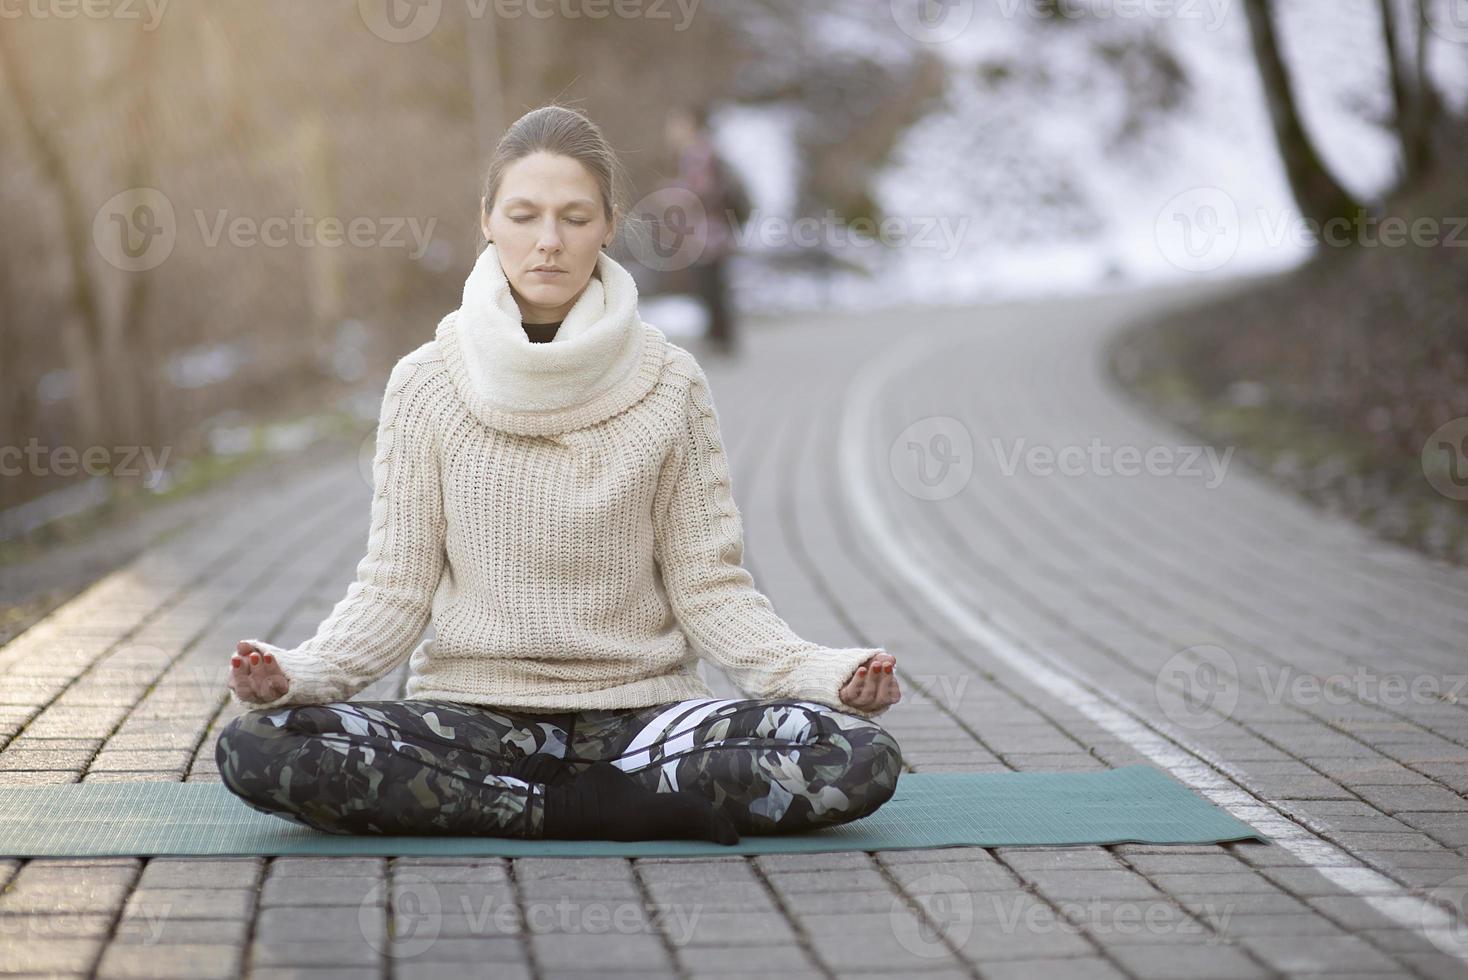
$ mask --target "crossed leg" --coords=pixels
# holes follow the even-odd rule
[[[544,787],[512,774],[516,764],[534,753],[564,754],[567,732],[557,721],[566,715],[537,715],[440,700],[399,700],[335,702],[252,710],[235,717],[219,734],[215,754],[224,784],[249,806],[326,832],[540,837]]]
[[[894,794],[902,765],[900,746],[892,735],[874,721],[814,702],[792,699],[707,699],[688,700],[626,712],[584,711],[577,714],[573,730],[576,750],[587,747],[659,792],[694,791],[708,798],[745,834],[786,833],[859,819],[872,813]]]
[[[554,756],[572,771],[606,760],[657,792],[691,791],[707,798],[744,833],[783,833],[854,820],[872,813],[893,795],[901,768],[901,750],[892,735],[873,721],[813,702],[788,699],[721,699],[707,697],[640,708],[536,714],[440,700],[415,699],[327,703],[248,711],[231,721],[220,734],[215,753],[225,785],[252,808],[332,833],[487,835],[532,838],[543,836],[545,786],[535,763]]]

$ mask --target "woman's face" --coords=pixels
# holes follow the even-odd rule
[[[504,173],[492,212],[481,215],[485,237],[493,242],[525,323],[548,323],[562,320],[584,290],[594,270],[601,247],[611,242],[614,230],[603,211],[602,196],[597,181],[581,163],[568,156],[539,151],[515,161]],[[562,271],[547,274],[534,270],[544,264]]]

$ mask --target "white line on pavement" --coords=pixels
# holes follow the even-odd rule
[[[898,536],[872,488],[873,468],[868,444],[876,426],[877,394],[886,382],[943,346],[933,338],[907,334],[901,344],[885,348],[851,377],[844,393],[838,449],[840,485],[854,516],[892,570],[978,644],[1033,683],[1076,710],[1239,819],[1251,825],[1338,887],[1356,895],[1384,916],[1422,934],[1441,949],[1468,963],[1468,948],[1454,938],[1455,919],[1440,906],[1416,894],[1290,819],[1281,804],[1247,792],[1226,774],[1237,771],[1209,751],[1192,745],[1166,723],[1146,721],[1133,707],[1063,661],[1037,651],[1024,650],[1013,638],[1020,634],[990,609],[983,614],[994,626],[975,615],[931,570],[940,565],[934,556],[923,552],[913,535]]]

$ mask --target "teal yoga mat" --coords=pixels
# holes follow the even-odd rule
[[[903,774],[893,797],[874,814],[849,823],[791,835],[745,835],[737,846],[687,841],[539,841],[486,837],[340,835],[323,833],[247,807],[218,783],[85,783],[0,789],[0,857],[223,855],[677,856],[884,850],[964,846],[1112,844],[1122,842],[1191,844],[1266,838],[1161,771],[1144,765],[1103,771],[1074,773]]]

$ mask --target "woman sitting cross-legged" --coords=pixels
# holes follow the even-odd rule
[[[613,839],[700,838],[733,844],[741,833],[783,833],[850,821],[872,813],[894,794],[902,762],[898,742],[874,719],[900,698],[892,656],[879,648],[831,648],[803,640],[778,616],[743,566],[743,529],[708,381],[696,359],[639,317],[634,278],[605,251],[616,231],[616,160],[596,126],[573,109],[549,105],[526,114],[504,135],[490,164],[480,218],[487,242],[465,284],[461,307],[440,321],[434,338],[400,359],[388,379],[377,429],[368,548],[353,583],[311,639],[290,650],[256,639],[241,640],[232,658],[231,695],[247,709],[220,731],[215,754],[224,784],[250,806],[327,832]],[[410,667],[404,700],[349,700],[407,658]],[[700,655],[723,667],[748,698],[716,699],[697,671]]]

